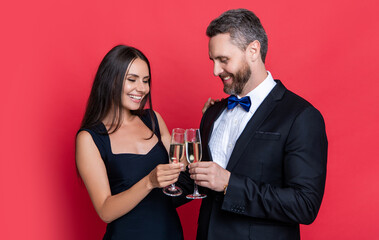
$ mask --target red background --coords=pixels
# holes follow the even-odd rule
[[[325,197],[318,217],[312,225],[301,227],[302,239],[376,239],[379,232],[377,222],[379,211],[379,180],[378,143],[379,129],[377,122],[379,117],[377,60],[379,37],[377,10],[379,6],[376,0],[344,1],[325,0],[315,1],[294,0],[280,1],[222,0],[200,1],[127,1],[123,0],[101,1],[77,0],[53,1],[49,0],[19,1],[2,1],[0,8],[0,66],[1,70],[0,119],[0,191],[0,239],[101,239],[105,226],[95,213],[85,188],[76,177],[74,159],[74,139],[81,120],[94,76],[102,57],[116,44],[128,44],[141,49],[152,62],[153,106],[164,118],[169,128],[179,127],[186,128],[199,126],[201,107],[208,97],[223,98],[221,81],[212,75],[212,64],[208,57],[206,29],[209,22],[227,9],[243,7],[252,10],[260,17],[269,37],[269,49],[267,59],[267,69],[290,89],[312,102],[324,114],[329,141],[328,171]],[[194,239],[195,234],[199,201],[195,201],[178,209],[182,222],[186,239]]]

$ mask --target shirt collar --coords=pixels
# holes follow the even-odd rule
[[[276,84],[270,72],[268,71],[267,70],[268,75],[263,82],[261,82],[258,86],[248,93],[245,95],[250,97],[252,104],[253,105],[257,104],[260,105],[260,104],[267,96],[274,87]],[[252,108],[250,108],[250,111],[252,111]],[[239,96],[236,97],[240,98]]]

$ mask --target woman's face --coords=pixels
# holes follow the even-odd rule
[[[136,58],[131,65],[125,77],[123,89],[122,94],[122,105],[125,109],[132,110],[136,110],[139,108],[143,98],[148,94],[150,90],[149,83],[150,79],[149,70],[148,66],[145,61],[141,60],[140,58]]]

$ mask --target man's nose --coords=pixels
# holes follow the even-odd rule
[[[223,71],[223,70],[220,65],[219,63],[215,62],[214,65],[214,74],[215,76],[219,76]]]

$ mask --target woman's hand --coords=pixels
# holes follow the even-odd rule
[[[162,188],[174,183],[178,180],[179,175],[181,171],[184,166],[182,163],[176,163],[172,164],[162,164],[158,165],[155,169],[150,172],[148,179],[148,186],[150,189],[157,188]]]
[[[221,101],[218,99],[213,99],[210,97],[204,105],[204,108],[203,106],[202,110],[203,115],[207,109],[215,103]]]

